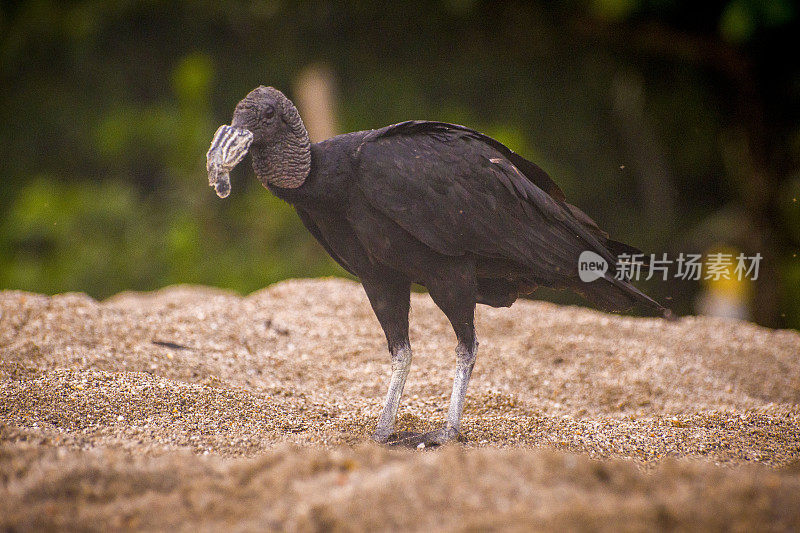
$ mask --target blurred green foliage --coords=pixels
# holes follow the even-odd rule
[[[724,8],[720,21],[720,32],[723,37],[734,42],[745,42],[753,38],[754,34],[761,28],[769,28],[788,24],[796,15],[794,2],[787,0],[733,0]]]
[[[616,237],[652,251],[692,251],[715,243],[702,239],[709,220],[728,220],[719,213],[751,212],[757,238],[741,237],[742,222],[723,223],[722,237],[751,252],[765,243],[774,249],[770,273],[780,290],[778,323],[800,326],[800,261],[796,260],[800,223],[797,203],[800,148],[797,108],[800,73],[797,58],[785,56],[795,38],[798,8],[791,0],[734,0],[701,4],[676,0],[575,0],[556,3],[453,1],[390,4],[274,1],[174,2],[121,0],[64,2],[34,0],[1,4],[0,19],[0,287],[46,292],[85,291],[100,299],[122,290],[147,290],[174,283],[204,283],[248,292],[291,276],[345,275],[303,229],[292,210],[260,187],[245,164],[233,172],[233,196],[221,202],[207,186],[203,157],[216,126],[229,121],[235,103],[257,84],[269,84],[290,92],[299,72],[309,64],[324,63],[335,73],[341,131],[371,128],[416,117],[463,123],[494,136],[547,169],[570,197]],[[655,284],[647,288],[659,298],[671,297],[677,311],[690,311],[698,286]],[[768,175],[769,199],[752,206],[746,182],[754,175]],[[754,156],[742,145],[767,147]],[[756,102],[757,120],[748,114],[749,102]]]

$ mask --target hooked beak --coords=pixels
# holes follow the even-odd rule
[[[209,185],[214,187],[217,194],[220,198],[226,198],[230,193],[231,187],[229,173],[246,155],[253,141],[253,134],[248,130],[227,125],[223,125],[218,128],[213,138],[210,148],[207,153],[207,166]]]

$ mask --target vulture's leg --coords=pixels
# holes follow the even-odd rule
[[[384,407],[379,419],[377,428],[373,436],[374,440],[381,443],[387,442],[393,434],[400,400],[412,360],[412,354],[408,337],[408,319],[410,299],[410,282],[403,280],[397,280],[395,274],[395,280],[390,277],[375,281],[362,279],[363,285],[376,315],[385,333],[391,357],[392,373]]]
[[[456,365],[452,392],[445,426],[439,430],[423,436],[423,444],[440,444],[459,437],[460,424],[467,390],[476,359],[478,342],[475,333],[473,321],[475,304],[473,299],[471,303],[461,304],[457,308],[444,309],[455,330],[458,342],[456,349]],[[434,296],[434,300],[441,307],[440,301]]]
[[[476,284],[473,268],[468,264],[462,264],[439,283],[428,283],[429,292],[433,300],[449,319],[456,334],[458,342],[456,350],[456,366],[451,398],[445,425],[438,430],[405,438],[399,444],[414,446],[425,445],[439,445],[461,437],[459,431],[468,385],[476,359],[478,345],[474,327],[474,315],[476,299]]]

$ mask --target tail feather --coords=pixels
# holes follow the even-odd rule
[[[574,290],[605,311],[614,312],[626,311],[638,305],[655,311],[665,318],[672,319],[672,312],[626,281],[617,279],[611,275],[606,276],[588,283],[578,282]]]
[[[612,252],[615,256],[626,255],[633,256],[637,256],[637,260],[641,265],[646,267],[650,265],[649,257],[636,247],[617,241],[607,239],[604,244],[608,250]]]
[[[642,292],[626,280],[621,280],[614,277],[615,264],[604,277],[588,283],[581,282],[576,280],[572,288],[580,294],[603,310],[615,312],[628,310],[637,305],[654,310],[665,318],[670,320],[674,318],[672,312]],[[565,206],[573,216],[598,242],[604,249],[593,250],[606,258],[609,254],[615,258],[625,255],[629,256],[635,256],[638,263],[645,267],[650,265],[649,257],[637,248],[618,241],[612,240],[606,232],[601,229],[592,218],[575,206],[564,202]]]
[[[596,222],[579,208],[571,204],[565,203],[569,211],[590,233],[596,237],[603,246],[615,256],[619,256],[625,254],[633,256],[638,256],[637,259],[643,266],[649,266],[649,256],[645,255],[641,250],[633,246],[617,241],[610,239],[609,234],[598,227]]]

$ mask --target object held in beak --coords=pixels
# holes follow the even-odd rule
[[[250,131],[227,125],[223,125],[218,128],[213,138],[210,148],[207,153],[207,166],[209,185],[214,187],[217,194],[220,198],[226,198],[230,193],[231,187],[229,173],[246,155],[253,141],[253,135]]]

